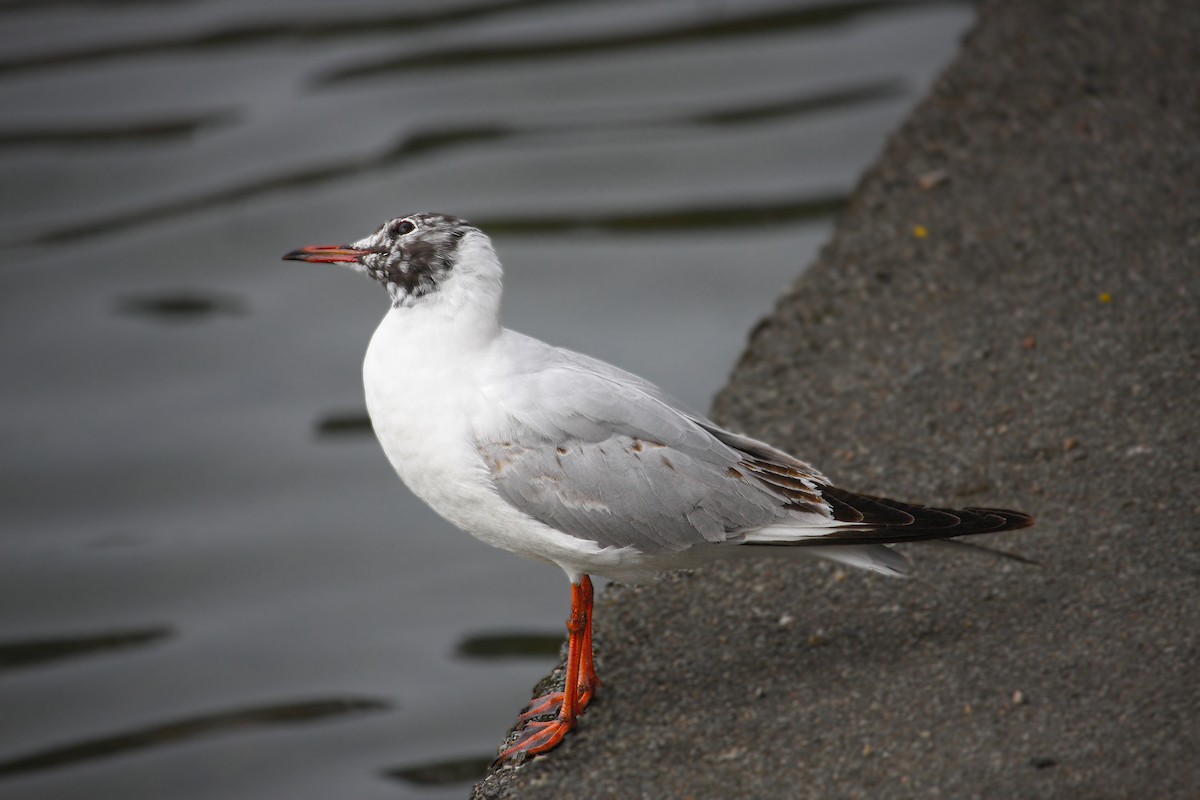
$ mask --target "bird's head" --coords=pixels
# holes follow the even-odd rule
[[[344,264],[375,279],[386,288],[394,307],[405,307],[436,300],[459,303],[470,302],[473,296],[481,291],[499,298],[502,271],[489,239],[482,231],[464,220],[449,215],[434,213],[418,213],[388,221],[372,234],[351,244],[335,245],[313,245],[292,251],[283,256],[284,260]]]

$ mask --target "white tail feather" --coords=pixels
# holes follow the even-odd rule
[[[819,558],[841,564],[878,573],[892,577],[910,577],[911,569],[908,560],[901,554],[884,545],[852,545],[850,546],[807,546],[795,548],[804,555]]]

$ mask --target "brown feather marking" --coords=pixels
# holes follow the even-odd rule
[[[789,507],[817,510],[825,504],[820,492],[812,487],[802,472],[790,467],[781,467],[754,459],[743,462],[744,466],[751,471],[764,483],[789,499],[800,503]]]

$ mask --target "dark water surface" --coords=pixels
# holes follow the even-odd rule
[[[402,489],[363,422],[359,367],[366,342],[387,305],[380,287],[333,267],[279,262],[296,245],[357,239],[392,215],[438,209],[466,216],[491,231],[508,269],[507,324],[642,373],[696,408],[705,408],[742,348],[748,330],[815,252],[862,169],[950,55],[973,14],[965,3],[809,2],[347,2],[19,0],[0,3],[0,183],[4,260],[0,320],[0,796],[44,798],[461,797],[556,652],[569,593],[559,572],[490,549],[444,524]]]

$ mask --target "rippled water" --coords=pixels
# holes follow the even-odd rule
[[[972,13],[961,3],[460,0],[452,3],[180,1],[14,0],[0,3],[0,157],[5,290],[0,297],[0,796],[50,798],[461,797],[558,649],[568,596],[562,574],[485,547],[441,522],[400,488],[364,424],[359,372],[362,351],[387,302],[377,286],[331,267],[279,262],[281,253],[303,244],[358,238],[392,215],[424,209],[458,212],[490,230],[508,267],[507,324],[640,372],[699,409],[721,385],[753,324],[816,251],[860,172],[951,54]]]

